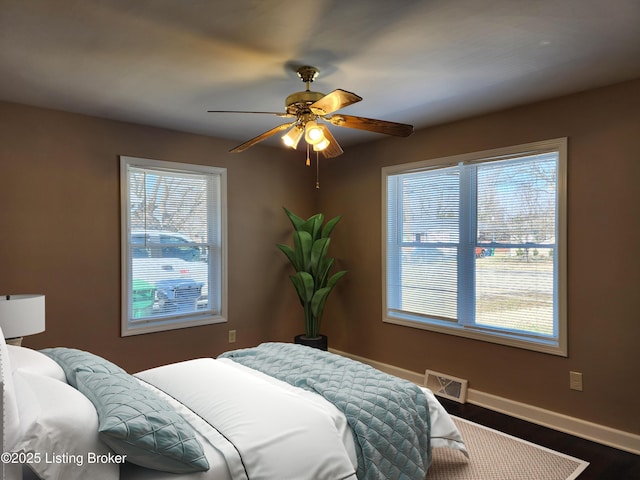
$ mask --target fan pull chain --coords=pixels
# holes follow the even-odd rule
[[[319,177],[319,154],[320,153],[316,152],[316,187],[314,188],[318,189],[320,188]]]
[[[306,166],[310,166],[310,157],[309,153],[310,151],[310,147],[308,143],[307,144],[307,151]]]

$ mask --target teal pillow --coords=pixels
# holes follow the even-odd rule
[[[58,363],[64,371],[69,384],[77,388],[76,379],[76,371],[96,372],[113,373],[127,373],[122,368],[103,358],[91,353],[77,349],[61,347],[40,350],[40,352],[48,356]]]
[[[76,377],[79,391],[92,401],[98,413],[99,421],[99,438],[119,454],[126,455],[126,461],[148,468],[173,473],[189,473],[209,470],[209,464],[193,429],[182,416],[177,413],[169,403],[144,386],[135,378],[125,373],[112,374],[96,372],[78,371]]]

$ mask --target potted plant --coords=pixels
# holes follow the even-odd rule
[[[338,216],[324,223],[324,214],[316,214],[305,220],[284,207],[284,210],[294,227],[293,238],[293,248],[283,244],[277,244],[278,248],[286,255],[297,273],[289,276],[294,286],[303,308],[305,320],[305,333],[296,337],[296,342],[327,350],[327,338],[319,333],[319,327],[326,301],[329,294],[339,279],[346,274],[345,270],[329,275],[335,259],[327,257],[331,233],[342,216]]]

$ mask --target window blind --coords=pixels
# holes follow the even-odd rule
[[[123,314],[127,332],[173,328],[211,322],[211,318],[222,315],[224,282],[223,261],[223,191],[224,169],[219,169],[123,157],[123,173],[126,184],[126,197],[123,245],[126,288],[126,310]]]
[[[437,162],[410,164],[383,169],[385,193],[385,319],[406,324],[429,325],[467,335],[485,336],[492,341],[539,343],[543,349],[562,353],[565,329],[564,284],[563,267],[565,260],[558,238],[564,237],[564,180],[566,139],[492,151],[442,159]]]

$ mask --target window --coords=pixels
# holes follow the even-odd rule
[[[383,168],[384,263],[383,318],[388,322],[566,356],[566,138],[416,163]]]
[[[122,232],[122,336],[222,322],[226,320],[226,169],[167,162],[122,156],[121,160]]]

